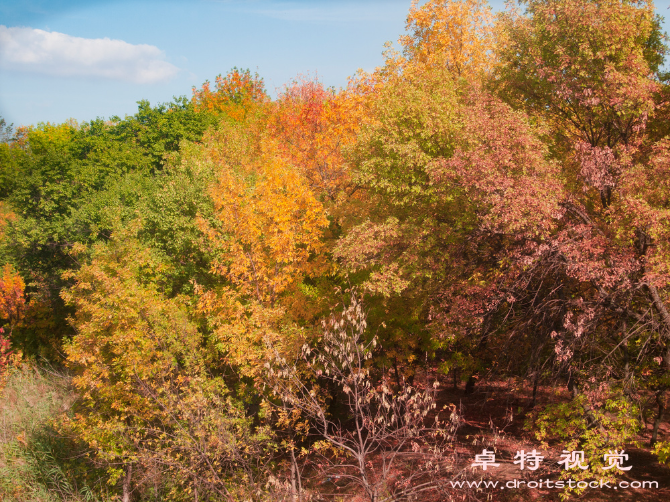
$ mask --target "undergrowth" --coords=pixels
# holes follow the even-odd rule
[[[25,364],[12,370],[7,377],[5,386],[0,392],[0,500],[7,502],[51,502],[98,501],[100,494],[106,492],[101,471],[95,468],[89,460],[85,446],[59,432],[57,426],[59,417],[68,412],[76,397],[69,387],[69,377],[46,369]]]

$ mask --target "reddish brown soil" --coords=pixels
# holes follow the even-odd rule
[[[506,382],[480,382],[473,394],[465,395],[462,383],[457,390],[445,382],[438,396],[439,406],[452,403],[460,408],[464,423],[458,431],[457,450],[463,467],[467,467],[484,448],[495,451],[499,468],[490,467],[485,474],[479,467],[472,471],[473,479],[482,478],[498,482],[502,485],[515,479],[520,480],[557,479],[563,467],[557,463],[563,449],[558,445],[549,449],[543,448],[530,432],[523,427],[530,410],[532,390],[528,387],[515,388]],[[633,465],[632,469],[621,476],[620,481],[635,482],[658,481],[658,488],[632,489],[597,488],[589,489],[572,500],[653,502],[670,500],[670,468],[659,463],[648,447],[651,434],[651,424],[647,423],[645,428],[638,437],[639,448],[629,444],[625,451],[630,456],[627,465]],[[496,488],[485,490],[478,498],[482,500],[503,501],[523,501],[527,500],[560,501],[561,489]],[[520,470],[512,461],[518,450],[530,451],[535,449],[546,457],[537,471]],[[536,407],[568,399],[567,389],[540,387],[536,400]],[[670,439],[670,426],[666,420],[659,429],[659,440]]]

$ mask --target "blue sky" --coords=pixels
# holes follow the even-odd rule
[[[177,0],[169,1],[141,0],[0,0],[0,115],[15,126],[43,121],[61,122],[71,117],[80,121],[116,115],[134,114],[139,99],[148,99],[153,104],[172,100],[172,96],[191,95],[191,86],[198,86],[235,66],[259,72],[272,96],[286,83],[300,74],[317,75],[326,86],[344,87],[348,77],[358,69],[371,70],[382,63],[383,43],[395,40],[403,33],[410,0],[292,0]],[[659,13],[668,15],[669,0],[655,2]],[[490,2],[495,10],[503,8],[504,0]]]

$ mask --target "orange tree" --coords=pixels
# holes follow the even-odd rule
[[[217,178],[210,191],[214,204],[214,222],[202,221],[202,227],[217,255],[211,270],[226,280],[227,288],[203,293],[201,307],[210,313],[223,347],[227,347],[231,363],[241,365],[247,375],[256,374],[262,364],[266,336],[277,337],[285,312],[284,299],[292,300],[288,292],[300,292],[303,279],[321,273],[324,268],[322,235],[328,224],[323,206],[317,199],[299,170],[282,157],[275,142],[264,133],[263,123],[223,125],[208,137],[198,159],[193,161],[214,163]],[[237,323],[245,318],[259,321]],[[257,330],[253,326],[266,326]]]
[[[4,327],[0,328],[0,388],[2,385],[6,371],[12,360],[11,341],[11,336],[14,328],[23,317],[26,307],[24,293],[25,285],[21,277],[7,264],[3,269],[2,277],[0,277],[0,318],[6,321],[10,331],[7,335]]]
[[[352,182],[345,151],[354,141],[361,124],[365,118],[365,106],[352,89],[337,92],[332,89],[325,89],[321,83],[315,80],[300,79],[287,86],[278,98],[269,119],[269,129],[272,136],[276,138],[279,150],[289,163],[296,167],[306,179],[310,188],[317,197],[324,197],[330,206],[342,202],[353,194],[355,187]]]
[[[215,80],[215,89],[212,91],[210,82],[206,81],[200,89],[193,88],[193,102],[197,112],[210,112],[220,116],[224,116],[236,121],[244,120],[249,110],[253,109],[256,103],[268,101],[268,97],[265,91],[263,81],[257,74],[252,75],[250,71],[233,68],[226,76],[218,75]]]
[[[8,264],[3,267],[0,279],[0,318],[5,319],[9,327],[9,336],[11,336],[13,330],[23,316],[26,309],[26,303],[24,294],[25,284],[22,278],[14,271],[12,266]]]

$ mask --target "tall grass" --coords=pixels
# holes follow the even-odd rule
[[[7,377],[5,387],[0,390],[0,500],[8,502],[61,502],[98,501],[106,491],[103,473],[92,465],[86,454],[86,448],[75,440],[60,433],[55,426],[59,417],[70,409],[76,398],[70,387],[70,381],[67,376],[50,370],[28,365],[13,369]]]

